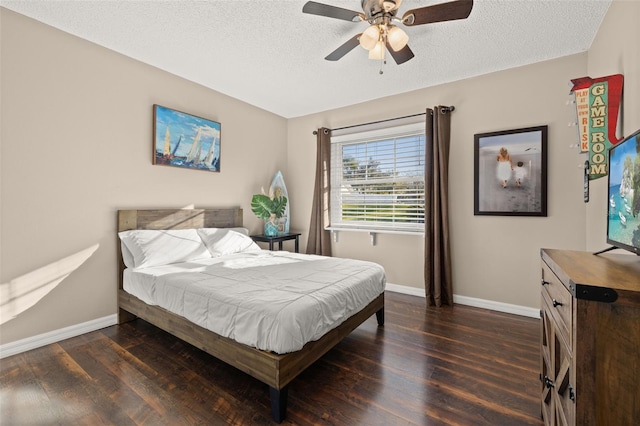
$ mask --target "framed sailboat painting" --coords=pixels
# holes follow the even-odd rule
[[[154,122],[153,139],[153,164],[216,172],[220,171],[221,124],[217,122],[206,119],[158,105],[153,105]]]

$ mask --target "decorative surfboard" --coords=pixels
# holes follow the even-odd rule
[[[284,234],[289,233],[290,217],[290,201],[282,173],[279,170],[274,176],[270,187],[269,194],[275,194],[278,192],[288,200],[286,205],[284,214],[281,218],[277,219],[278,229],[278,234]]]

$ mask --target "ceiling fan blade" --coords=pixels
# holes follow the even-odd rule
[[[303,13],[305,13],[328,17],[347,21],[358,22],[365,19],[362,13],[316,2],[312,1],[308,1],[303,7]]]
[[[352,50],[359,45],[359,39],[362,34],[357,34],[327,56],[326,55],[325,60],[333,61],[337,61]]]
[[[455,1],[438,4],[410,10],[404,13],[402,20],[405,25],[412,26],[453,20],[466,19],[470,14],[473,7],[473,0],[457,0]]]
[[[402,64],[413,58],[414,54],[407,44],[397,52],[392,49],[388,41],[387,40],[386,45],[387,50],[394,60],[398,65]]]

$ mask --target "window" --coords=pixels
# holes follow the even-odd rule
[[[424,176],[425,138],[424,122],[372,131],[332,137],[331,203],[331,230],[353,229],[375,231],[391,231],[424,232]]]

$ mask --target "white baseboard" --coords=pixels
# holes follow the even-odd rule
[[[83,334],[113,325],[117,323],[117,313],[104,317],[49,332],[6,344],[0,345],[0,359],[44,346],[49,344],[54,343]]]
[[[540,310],[535,308],[482,299],[458,295],[454,294],[454,303],[464,305],[481,308],[539,319],[540,317]],[[424,289],[387,283],[385,288],[389,291],[426,298]]]
[[[418,288],[405,286],[396,284],[386,283],[386,290],[398,293],[416,296],[425,298],[426,297],[424,288]]]

